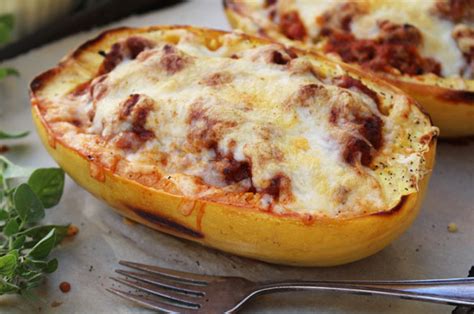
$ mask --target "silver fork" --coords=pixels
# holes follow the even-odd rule
[[[281,281],[253,282],[240,277],[229,277],[201,275],[121,260],[118,264],[140,271],[116,270],[117,273],[129,278],[110,278],[120,283],[136,289],[136,292],[119,290],[114,287],[106,290],[121,297],[135,302],[145,307],[169,313],[234,313],[253,297],[267,293],[309,290],[318,291],[328,291],[399,297],[405,299],[416,300],[454,305],[474,306],[474,278],[460,278],[425,280],[388,281]]]

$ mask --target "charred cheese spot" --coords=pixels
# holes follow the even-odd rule
[[[231,74],[227,72],[216,72],[206,76],[201,80],[202,83],[208,86],[214,87],[218,87],[224,84],[230,83],[233,79]]]
[[[174,233],[180,234],[187,237],[200,239],[204,238],[204,234],[200,232],[182,224],[178,223],[171,219],[157,214],[154,210],[145,210],[131,206],[125,205],[130,209],[139,217],[144,220],[156,225],[163,229],[170,231]]]
[[[162,57],[160,61],[160,64],[165,70],[168,74],[174,74],[184,68],[187,62],[187,61],[184,57],[180,55],[174,47],[174,46],[169,45],[165,45],[163,49],[164,52]]]

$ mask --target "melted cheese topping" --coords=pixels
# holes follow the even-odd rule
[[[355,2],[366,10],[365,14],[355,15],[350,26],[352,32],[356,37],[369,39],[377,37],[379,31],[378,22],[385,20],[398,24],[410,24],[416,27],[421,33],[423,37],[423,44],[420,48],[420,54],[424,57],[430,57],[441,63],[443,76],[459,76],[460,71],[466,66],[466,61],[452,36],[454,23],[439,16],[433,11],[437,0],[399,0],[395,1],[361,0]],[[308,32],[309,37],[306,42],[310,44],[315,40],[319,38],[321,27],[316,21],[325,13],[349,1],[320,0],[316,1],[302,0],[278,0],[277,5],[278,12],[286,12],[297,11]],[[271,23],[268,19],[263,23],[262,15],[268,16],[265,10],[258,11],[254,7],[249,14],[257,21],[267,28],[272,29]]]
[[[255,195],[259,208],[280,213],[296,213],[332,217],[351,217],[389,210],[398,204],[402,196],[416,192],[418,183],[424,175],[424,154],[428,148],[427,143],[438,131],[431,126],[426,116],[403,95],[394,94],[390,89],[376,92],[380,100],[378,104],[359,88],[339,88],[333,78],[349,75],[341,68],[304,56],[290,60],[282,46],[272,44],[255,46],[233,34],[222,36],[222,45],[216,50],[209,49],[201,38],[185,31],[176,30],[147,35],[154,43],[154,47],[144,50],[133,60],[127,59],[120,63],[110,72],[94,80],[88,93],[58,95],[51,98],[44,117],[59,138],[94,161],[114,170],[119,174],[159,189],[193,198],[229,200],[231,195]],[[373,159],[369,165],[362,165],[359,153],[349,162],[347,157],[348,141],[370,142],[358,128],[365,118],[381,121],[381,149],[370,148]],[[119,137],[138,130],[146,135],[145,139],[134,136],[132,146],[117,147]],[[175,45],[163,42],[171,34],[180,39]],[[286,62],[275,62],[275,52],[286,58]],[[139,127],[131,116],[143,118]],[[326,72],[322,77],[314,76],[319,72]],[[335,112],[342,116],[335,122]],[[236,174],[230,171],[236,167],[240,170]]]

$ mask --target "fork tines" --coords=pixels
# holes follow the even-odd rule
[[[172,270],[159,267],[124,261],[120,261],[119,264],[140,271],[116,270],[117,273],[127,278],[112,277],[112,279],[126,286],[136,289],[136,291],[125,291],[114,288],[106,289],[110,292],[128,300],[133,301],[145,307],[170,313],[198,313],[204,302],[206,302],[206,288],[211,278],[210,276],[200,275]]]

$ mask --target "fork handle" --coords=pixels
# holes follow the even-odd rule
[[[445,304],[474,306],[474,278],[454,278],[450,279],[424,280],[396,281],[312,281],[278,282],[267,282],[258,287],[250,297],[260,294],[276,292],[309,290],[314,291],[331,291],[373,295],[380,295]]]

